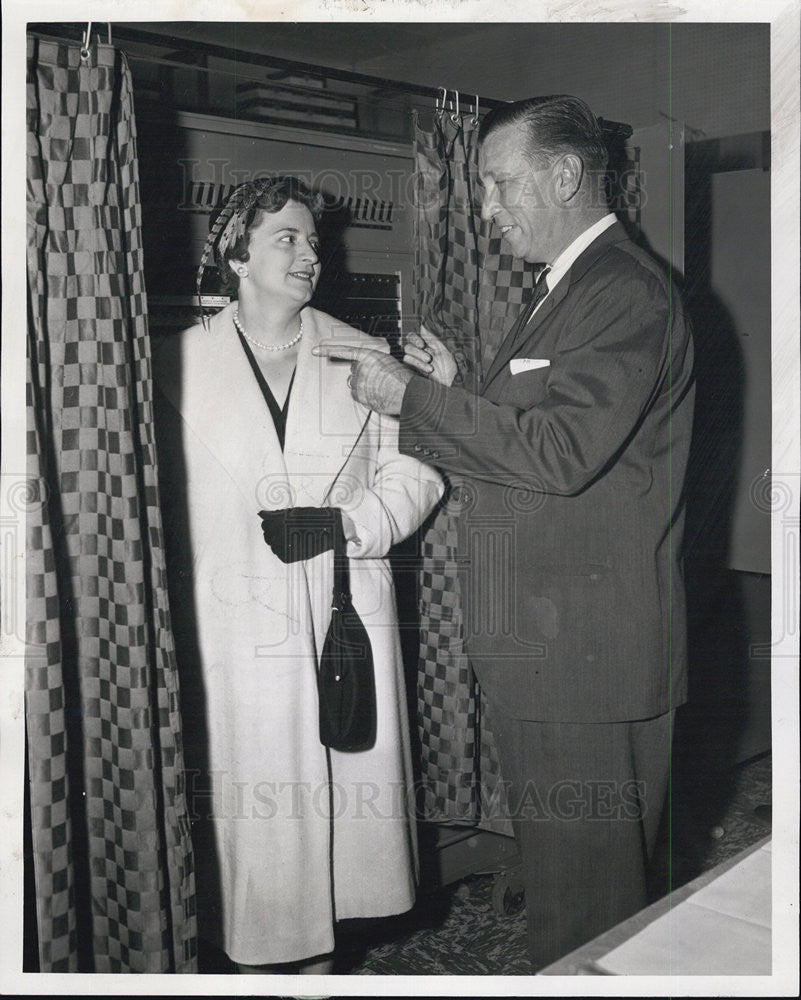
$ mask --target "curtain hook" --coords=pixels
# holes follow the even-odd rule
[[[87,24],[83,38],[80,52],[81,60],[85,62],[89,57],[89,48],[92,23],[90,20]]]
[[[451,119],[454,124],[458,124],[460,119],[459,98],[459,94],[458,90],[455,90],[455,113],[451,113]]]
[[[437,116],[441,116],[444,112],[447,99],[447,88],[443,87],[438,88],[439,92],[435,102],[435,112]]]
[[[472,119],[472,124],[476,126],[479,122],[479,96],[476,94],[474,111]]]

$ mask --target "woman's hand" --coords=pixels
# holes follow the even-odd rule
[[[455,358],[442,341],[434,334],[421,325],[420,332],[410,334],[404,338],[404,363],[413,368],[420,373],[446,386],[451,386],[458,371]]]
[[[270,511],[263,510],[258,513],[262,521],[262,529],[265,541],[279,559],[286,564],[311,559],[333,548],[341,516],[339,508],[294,507]]]

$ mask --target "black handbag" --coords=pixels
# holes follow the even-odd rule
[[[348,560],[341,517],[336,517],[334,527],[334,578],[331,621],[324,641],[318,674],[319,724],[319,738],[323,745],[339,751],[355,752],[369,749],[375,744],[377,715],[374,668],[371,644],[362,620],[353,606],[350,593]]]

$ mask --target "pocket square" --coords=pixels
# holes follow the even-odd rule
[[[542,368],[550,366],[550,360],[546,359],[524,358],[515,358],[510,360],[510,370],[513,375],[523,372]]]

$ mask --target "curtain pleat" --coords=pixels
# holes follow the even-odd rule
[[[473,391],[480,391],[483,375],[534,286],[537,268],[502,252],[500,237],[491,235],[491,225],[480,218],[480,198],[477,187],[477,124],[473,119],[444,113],[435,115],[431,130],[423,129],[415,118],[416,207],[415,226],[415,296],[422,323],[442,339],[458,359],[460,384]],[[423,537],[420,588],[421,647],[418,674],[418,718],[427,819],[447,823],[474,823],[496,832],[511,833],[489,719],[465,649],[464,626],[457,572],[456,506],[449,498],[458,494],[459,481],[451,475],[444,500]]]
[[[124,55],[108,45],[93,45],[84,60],[78,45],[28,38],[28,433],[26,717],[30,779],[30,811],[40,972],[195,972],[197,949],[193,863],[186,801],[177,673],[167,598],[153,428],[151,362],[143,271],[138,171],[130,73]]]

